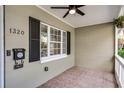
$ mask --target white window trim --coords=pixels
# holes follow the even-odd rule
[[[67,53],[67,32],[65,31],[61,31],[64,32],[66,32],[66,55]],[[63,43],[63,32],[62,34],[62,38],[60,39],[62,39],[62,43]],[[62,47],[62,54],[63,52],[63,45]],[[62,45],[63,44],[61,44],[61,45]]]
[[[47,37],[48,41],[47,39],[48,43],[48,50],[47,48],[48,56],[46,57],[41,57],[41,38],[40,41],[40,57],[41,63],[44,63],[56,60],[60,59],[65,58],[67,57],[67,53],[63,53],[63,43],[62,45],[63,41],[63,32],[67,32],[66,31],[59,29],[55,27],[42,22],[41,21],[40,25],[41,26],[41,24],[46,25],[48,28],[48,33],[47,31],[48,35],[48,39]],[[50,28],[53,28],[61,31],[61,40],[60,44],[61,42],[61,47],[60,54],[56,55],[50,55],[50,41],[51,43],[50,36]],[[40,28],[40,36],[41,34],[41,27]],[[67,44],[66,47],[67,49]],[[52,42],[54,42],[53,40]]]
[[[61,54],[63,54],[63,29],[61,32]]]
[[[56,55],[48,57],[41,58],[41,63],[44,63],[56,60],[66,58],[68,56],[65,54],[61,55]]]

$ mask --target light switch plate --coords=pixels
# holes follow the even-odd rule
[[[11,50],[6,50],[6,54],[7,56],[11,56]]]

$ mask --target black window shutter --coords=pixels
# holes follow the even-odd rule
[[[30,17],[29,18],[29,62],[34,62],[40,60],[40,20]]]
[[[71,51],[71,45],[70,47],[71,43],[71,34],[68,30],[67,33],[67,55],[70,55]]]

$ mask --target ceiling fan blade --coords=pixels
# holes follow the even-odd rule
[[[69,7],[50,7],[53,9],[69,9]]]
[[[78,9],[76,9],[76,12],[81,15],[84,16],[86,14],[84,13]]]
[[[76,5],[69,5],[69,8],[72,8]]]
[[[69,9],[63,17],[64,19],[69,13]]]
[[[86,5],[76,5],[76,8],[79,8],[84,6]]]

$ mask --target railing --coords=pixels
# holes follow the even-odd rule
[[[124,31],[124,28],[120,28],[122,29],[116,27],[115,25],[115,74],[117,82],[119,86],[120,87],[124,87],[124,59],[116,54],[118,54],[118,36],[119,38],[118,33],[120,30]],[[121,7],[118,17],[120,16],[124,16],[124,6],[121,6]]]
[[[117,55],[115,57],[115,74],[117,82],[119,87],[124,87],[124,59]]]

